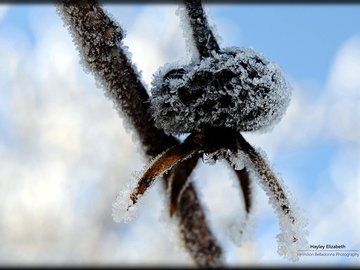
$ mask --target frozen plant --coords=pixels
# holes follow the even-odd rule
[[[125,118],[140,140],[146,155],[153,159],[147,167],[138,177],[137,181],[126,190],[121,191],[113,206],[115,220],[126,220],[138,201],[156,179],[162,177],[169,200],[169,215],[177,221],[181,238],[186,248],[198,266],[220,266],[223,262],[223,253],[208,225],[204,212],[195,189],[189,178],[200,158],[210,164],[222,159],[226,160],[232,167],[238,179],[243,196],[247,218],[252,208],[251,180],[256,179],[265,191],[280,220],[281,232],[278,236],[280,254],[290,259],[297,260],[297,249],[306,244],[305,235],[305,222],[299,217],[297,209],[282,182],[269,166],[265,156],[259,149],[254,149],[239,132],[268,129],[278,122],[284,113],[289,102],[291,90],[279,67],[251,48],[220,48],[215,36],[208,23],[200,1],[184,0],[184,5],[179,8],[178,12],[182,17],[185,34],[189,47],[193,48],[192,62],[186,65],[168,64],[158,70],[153,79],[150,97],[132,63],[126,46],[122,43],[124,31],[101,7],[96,1],[63,1],[57,6],[59,14],[69,28],[79,51],[85,68],[95,76],[102,86],[106,95],[112,99],[121,116]],[[191,133],[182,143],[175,136],[184,133]],[[243,229],[239,228],[240,236]]]

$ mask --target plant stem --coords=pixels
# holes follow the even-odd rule
[[[202,58],[210,57],[212,51],[219,52],[220,48],[212,31],[209,26],[206,16],[201,4],[201,0],[184,0],[184,2],[187,13],[192,31],[192,36],[200,56]]]

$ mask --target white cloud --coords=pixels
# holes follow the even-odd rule
[[[304,209],[309,221],[309,242],[315,244],[339,243],[344,244],[350,249],[358,249],[360,242],[360,235],[357,229],[360,225],[360,221],[358,217],[360,196],[360,154],[359,143],[360,133],[359,118],[360,102],[359,97],[360,89],[359,78],[360,56],[360,40],[357,35],[345,41],[339,49],[329,73],[328,82],[319,98],[315,99],[310,96],[302,89],[301,85],[296,85],[294,95],[289,107],[287,114],[277,127],[269,134],[248,136],[271,153],[274,159],[284,151],[284,146],[291,150],[309,146],[316,148],[318,144],[327,143],[337,148],[328,165],[322,169],[323,179],[309,179],[305,181],[317,181],[320,189],[306,190],[298,183],[290,182],[296,188],[291,190],[296,191],[299,196],[297,200]],[[303,258],[302,262],[334,265],[335,263],[354,264],[360,263],[358,259],[345,259],[340,257],[323,259],[317,258]],[[273,249],[267,245],[264,249],[260,246],[260,253],[264,252],[263,260],[272,263],[284,263],[279,259],[277,259]],[[277,226],[267,228],[259,238],[261,243],[274,243],[273,237],[278,231]],[[265,197],[261,201],[265,210]]]
[[[339,138],[355,143],[359,146],[360,144],[360,120],[360,97],[360,36],[357,35],[347,40],[339,50],[335,58],[334,63],[330,71],[330,76],[326,92],[329,97],[327,105],[328,111],[327,117],[331,119],[328,122],[329,131]]]
[[[347,39],[338,51],[335,57],[333,65],[330,71],[330,76],[329,81],[328,90],[338,96],[350,97],[354,96],[359,97],[360,81],[359,72],[360,74],[360,36],[357,35]]]
[[[358,249],[360,245],[360,236],[358,229],[360,225],[359,213],[360,197],[360,126],[358,120],[360,116],[360,80],[358,75],[360,71],[360,40],[359,36],[353,36],[344,42],[334,58],[334,62],[330,69],[328,81],[324,94],[322,103],[325,111],[324,118],[325,125],[322,134],[330,134],[339,146],[338,150],[332,158],[331,162],[327,168],[329,179],[324,179],[322,189],[315,192],[313,197],[316,203],[309,203],[309,208],[314,206],[313,211],[309,212],[312,221],[313,229],[311,236],[314,241],[336,243],[342,243],[346,245],[348,249]],[[341,260],[347,264],[358,264],[360,259],[355,259]],[[337,258],[333,260],[324,261],[324,263],[339,262],[342,258]]]
[[[1,23],[5,16],[8,10],[9,6],[10,5],[4,4],[0,4],[0,23]]]
[[[136,20],[134,18],[132,27],[128,29],[126,38],[124,40],[125,45],[129,46],[129,50],[132,54],[132,60],[142,72],[142,77],[149,86],[153,75],[157,70],[160,67],[167,63],[173,63],[187,58],[185,50],[185,43],[182,37],[182,32],[179,26],[179,19],[175,14],[178,5],[168,5],[162,6],[154,5],[145,9],[138,14]]]
[[[143,263],[158,263],[162,253],[164,263],[174,261],[187,263],[182,254],[176,255],[163,229],[164,224],[158,222],[156,213],[160,211],[161,206],[156,193],[152,192],[146,202],[153,211],[149,213],[142,209],[140,217],[129,226],[115,224],[111,216],[111,205],[120,187],[132,178],[132,172],[142,167],[143,158],[137,151],[137,147],[130,134],[126,132],[112,104],[95,85],[94,80],[83,72],[69,34],[53,10],[46,10],[53,14],[47,18],[45,31],[39,31],[43,26],[43,22],[32,22],[37,41],[33,47],[22,46],[15,50],[8,50],[11,46],[1,47],[1,51],[10,58],[17,61],[4,61],[6,65],[0,80],[7,86],[2,94],[8,107],[5,124],[6,132],[11,135],[11,142],[0,139],[0,191],[3,202],[0,206],[0,230],[2,231],[0,253],[3,263],[105,263],[138,263],[140,253],[143,257]],[[17,40],[13,34],[12,40],[4,44],[16,44]],[[147,248],[155,243],[159,243],[157,250]],[[148,223],[156,224],[150,229]]]

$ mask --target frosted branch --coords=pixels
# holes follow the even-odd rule
[[[179,224],[182,239],[188,252],[189,252],[197,265],[202,267],[219,266],[222,264],[222,257],[223,253],[214,236],[210,230],[202,207],[197,196],[195,189],[189,178],[198,161],[198,156],[194,154],[194,156],[180,163],[172,169],[171,173],[164,176],[170,192],[170,213],[175,215]]]
[[[81,60],[86,70],[93,74],[104,90],[106,95],[114,102],[115,106],[118,110],[135,130],[144,148],[146,154],[153,156],[175,144],[175,139],[155,127],[152,119],[148,112],[149,106],[149,96],[141,81],[136,68],[132,63],[126,47],[121,43],[124,37],[124,33],[121,27],[113,21],[111,17],[105,13],[96,1],[80,1],[75,4],[71,1],[64,1],[57,6],[58,12],[69,29],[80,53]]]
[[[192,34],[193,40],[199,53],[200,57],[204,58],[207,57],[211,57],[211,51],[220,52],[220,48],[212,31],[209,26],[206,16],[201,4],[201,0],[184,0],[184,3],[189,22],[192,30]]]
[[[206,218],[195,192],[193,185],[190,182],[186,187],[180,199],[177,210],[177,216],[180,220],[180,229],[186,247],[194,259],[197,265],[205,267],[222,265],[222,251],[208,227]]]
[[[155,157],[167,149],[179,143],[174,137],[166,135],[163,130],[155,128],[153,121],[148,112],[149,104],[149,96],[141,81],[136,68],[132,63],[126,47],[122,42],[124,35],[122,28],[111,19],[98,4],[97,1],[62,1],[56,6],[59,14],[68,28],[80,53],[81,60],[86,70],[92,73],[105,91],[105,95],[111,98],[119,112],[135,131],[141,142],[145,153],[151,157]],[[181,203],[176,212],[181,229],[182,237],[189,252],[198,265],[203,266],[214,264],[219,261],[221,251],[207,225],[203,212],[194,188],[190,183],[182,193]],[[181,174],[177,172],[175,177],[185,181],[194,168],[188,165]],[[168,186],[168,180],[172,173],[164,175],[164,183]]]

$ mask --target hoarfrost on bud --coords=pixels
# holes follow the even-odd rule
[[[220,53],[213,53],[211,57],[204,58],[197,62],[177,68],[172,68],[168,65],[160,69],[152,83],[152,90],[151,111],[157,127],[174,134],[178,134],[202,130],[207,127],[216,127],[229,128],[239,131],[252,131],[269,128],[279,121],[286,109],[290,100],[290,88],[278,66],[270,62],[260,54],[249,48],[234,48],[225,49]]]

